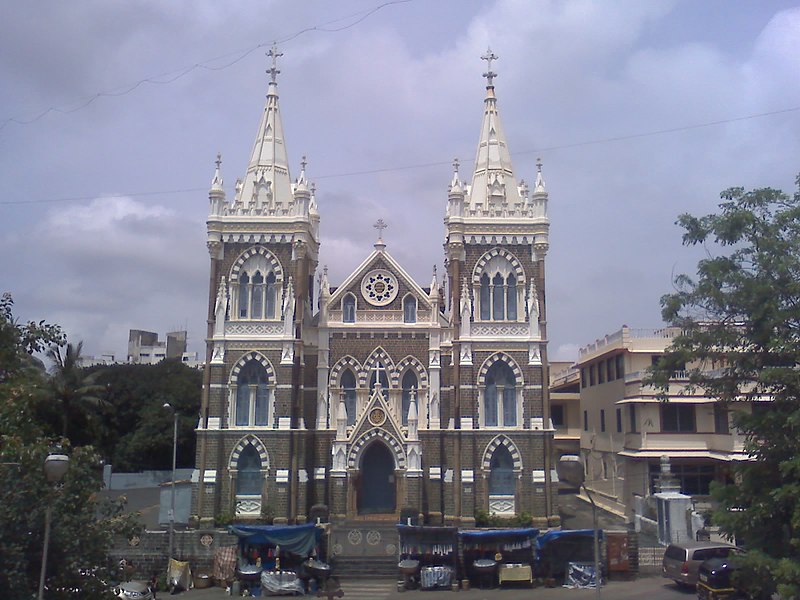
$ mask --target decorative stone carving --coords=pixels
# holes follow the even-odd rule
[[[291,275],[289,277],[283,301],[282,313],[283,317],[283,334],[288,337],[293,336],[293,330],[295,306],[296,301],[294,291],[293,279]]]
[[[399,287],[395,276],[389,271],[382,269],[376,269],[371,271],[362,279],[361,286],[361,292],[366,301],[375,306],[385,306],[391,303],[397,296]]]
[[[224,344],[219,342],[215,342],[214,345],[211,362],[217,364],[223,363],[225,355],[225,349]]]
[[[541,365],[541,358],[539,345],[536,343],[531,343],[529,346],[529,356],[528,365]]]
[[[539,305],[538,296],[534,280],[531,279],[527,301],[528,307],[528,312],[529,328],[531,337],[539,338]]]
[[[510,336],[514,336],[527,337],[529,330],[529,325],[524,323],[494,323],[490,324],[482,323],[477,323],[472,325],[472,338],[483,336],[487,337]]]
[[[224,332],[225,321],[227,316],[228,306],[228,293],[226,277],[222,276],[219,284],[215,307],[215,316],[214,335],[222,335]]]
[[[239,335],[256,336],[271,336],[283,334],[283,325],[279,323],[251,322],[228,322],[225,327],[225,336],[230,337]]]

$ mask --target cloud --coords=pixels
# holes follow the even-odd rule
[[[347,1],[196,3],[191,11],[153,0],[124,6],[91,0],[42,12],[23,3],[15,5],[0,24],[0,117],[34,115],[43,107],[68,105],[101,90],[114,90],[215,57],[222,57],[168,84],[144,83],[115,98],[102,97],[72,114],[50,114],[26,127],[11,123],[0,130],[0,191],[5,199],[35,200],[120,191],[120,196],[76,203],[0,206],[0,252],[15,259],[0,261],[0,277],[27,316],[62,322],[86,341],[89,352],[125,347],[128,327],[164,331],[187,324],[197,351],[204,338],[209,264],[203,227],[208,205],[205,191],[219,150],[230,199],[235,178],[244,174],[265,95],[265,44],[317,24],[336,22],[283,43],[278,87],[293,175],[303,154],[309,157],[308,175],[317,185],[322,241],[320,265],[329,264],[331,285],[337,285],[372,251],[377,217],[387,220],[387,248],[422,285],[428,285],[432,263],[442,264],[443,219],[453,156],[461,158],[461,177],[469,180],[483,107],[485,64],[478,59],[489,44],[500,57],[494,66],[499,105],[517,175],[531,181],[540,155],[550,194],[551,246],[547,261],[548,327],[553,357],[619,328],[621,323],[644,327],[660,325],[658,299],[675,273],[693,270],[696,254],[682,247],[674,220],[680,212],[713,212],[721,189],[731,186],[792,188],[800,144],[797,112],[665,134],[591,144],[582,143],[754,114],[799,104],[800,9],[775,10],[782,3],[726,5],[730,20],[690,3],[498,0],[493,2],[461,0],[393,5],[346,29],[356,19],[337,20],[375,7],[370,0]],[[337,175],[411,165],[430,166],[346,176]],[[159,190],[188,190],[149,196],[124,195]]]

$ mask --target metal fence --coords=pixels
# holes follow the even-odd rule
[[[640,571],[647,571],[660,570],[665,550],[663,546],[652,547],[650,546],[640,546],[638,550],[639,562],[639,567]]]

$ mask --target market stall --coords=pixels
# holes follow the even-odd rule
[[[457,581],[458,529],[453,527],[413,526],[398,524],[399,544],[399,557],[398,570],[403,576],[407,588],[414,588],[417,584],[423,589],[450,589],[453,582]]]
[[[536,569],[539,576],[550,579],[564,577],[568,570],[568,566],[570,562],[593,564],[594,556],[594,529],[582,529],[580,530],[558,530],[548,531],[536,539]],[[598,536],[601,543],[603,539],[603,530],[598,530]]]
[[[263,591],[267,595],[281,595],[304,594],[311,578],[318,578],[329,570],[319,555],[322,529],[314,524],[278,526],[231,525],[228,530],[239,537],[239,543],[236,570],[236,578],[242,588],[248,588],[254,596]]]
[[[479,530],[463,531],[459,533],[463,547],[463,562],[465,575],[472,583],[483,587],[512,582],[533,583],[534,542],[540,530],[533,528],[515,528],[513,529]]]

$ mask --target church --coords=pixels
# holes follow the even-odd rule
[[[377,240],[343,281],[333,283],[319,263],[322,217],[315,186],[308,181],[303,162],[296,178],[291,178],[278,94],[277,49],[272,48],[265,106],[245,176],[237,180],[231,201],[223,188],[219,157],[209,193],[207,244],[210,257],[207,349],[191,513],[202,523],[224,514],[240,522],[270,519],[277,523],[304,523],[323,507],[333,524],[362,520],[396,522],[402,513],[429,524],[474,525],[477,514],[530,515],[537,527],[558,526],[557,483],[553,461],[553,427],[549,416],[545,266],[549,242],[548,198],[539,161],[532,188],[516,176],[498,111],[491,51],[487,52],[486,86],[474,170],[462,181],[457,160],[451,177],[443,177],[441,211],[445,221],[445,272],[419,283],[393,257],[382,240],[383,220],[376,223]]]

